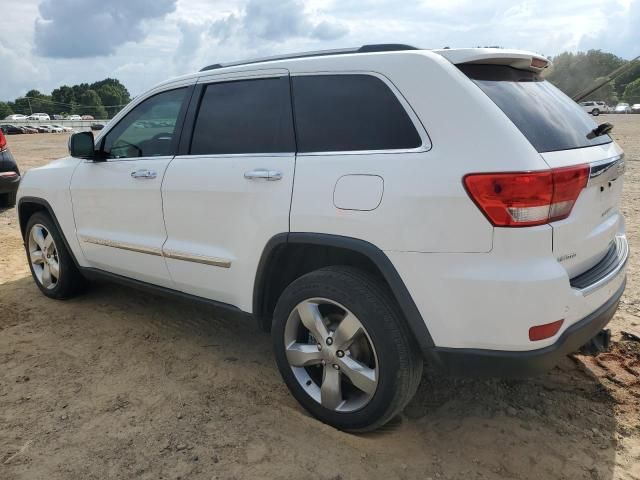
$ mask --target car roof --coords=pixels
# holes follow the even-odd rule
[[[238,73],[246,71],[245,66],[263,69],[289,69],[300,68],[308,63],[313,63],[314,69],[318,62],[331,64],[338,58],[345,56],[366,56],[370,58],[380,55],[407,54],[437,55],[455,64],[464,63],[480,63],[510,66],[516,68],[540,72],[552,64],[549,60],[541,55],[528,51],[497,48],[461,48],[425,49],[403,44],[374,44],[359,47],[296,53],[285,55],[252,59],[236,62],[216,63],[206,66],[199,71],[168,79],[153,86],[148,92],[152,92],[172,86],[185,85],[202,76],[212,74]]]

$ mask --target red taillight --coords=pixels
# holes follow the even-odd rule
[[[554,336],[560,329],[562,325],[564,320],[559,320],[554,322],[546,324],[536,326],[529,328],[529,337],[530,341],[536,341],[546,339]]]
[[[0,151],[2,151],[6,149],[7,142],[5,137],[1,129],[0,130]]]
[[[587,184],[589,173],[589,165],[581,165],[572,167],[553,169],[545,171],[533,172],[491,173],[470,174],[464,177],[464,184],[471,198],[494,226],[505,227],[519,227],[541,225],[568,217],[581,191]]]

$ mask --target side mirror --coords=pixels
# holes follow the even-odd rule
[[[70,136],[68,146],[70,155],[75,158],[96,159],[97,157],[94,145],[94,137],[92,132],[79,132]]]

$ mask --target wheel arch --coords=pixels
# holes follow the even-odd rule
[[[253,295],[253,314],[263,329],[269,330],[276,302],[283,290],[295,279],[318,268],[331,265],[343,264],[356,266],[376,275],[386,284],[397,303],[415,339],[423,354],[427,354],[434,346],[433,340],[421,315],[406,286],[391,261],[383,251],[374,245],[364,240],[338,235],[315,233],[296,233],[280,233],[271,238],[264,248],[256,273]]]
[[[81,268],[68,242],[64,231],[61,227],[59,222],[49,202],[43,198],[27,196],[19,199],[17,206],[18,217],[21,234],[23,240],[25,239],[26,231],[26,227],[30,217],[34,214],[42,211],[48,214],[54,223],[64,242],[65,246],[77,268]]]

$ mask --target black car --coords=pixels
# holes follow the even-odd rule
[[[97,130],[101,130],[103,129],[105,125],[100,123],[93,123],[94,124],[91,124],[90,128],[95,131]]]
[[[21,178],[17,164],[8,147],[6,139],[3,132],[4,126],[0,130],[0,207],[14,207],[16,200],[16,194]]]
[[[1,129],[4,134],[21,134],[25,133],[23,129],[14,125],[0,125],[0,131]]]

